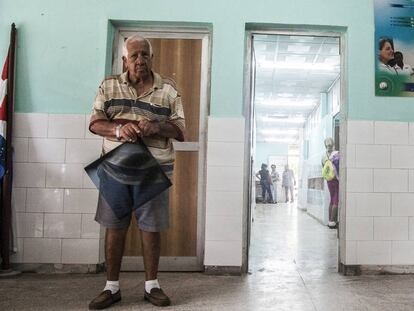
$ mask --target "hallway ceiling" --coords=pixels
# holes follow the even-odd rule
[[[297,143],[299,128],[303,127],[306,119],[319,104],[321,92],[327,92],[339,76],[340,72],[339,37],[331,37],[299,36],[279,35],[254,35],[254,53],[256,64],[255,103],[256,115],[256,137],[258,142],[268,141]]]

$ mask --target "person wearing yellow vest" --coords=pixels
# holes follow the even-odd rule
[[[338,216],[339,188],[339,152],[334,149],[334,140],[331,138],[326,138],[324,141],[326,151],[322,159],[322,175],[327,182],[328,187],[330,195],[329,214],[329,218],[328,227],[332,229],[337,228]]]

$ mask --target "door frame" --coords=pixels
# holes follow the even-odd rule
[[[200,83],[200,104],[199,127],[199,142],[173,142],[175,151],[198,152],[197,221],[197,244],[196,257],[183,256],[179,257],[169,256],[160,256],[159,271],[204,271],[205,228],[205,209],[206,187],[206,161],[207,139],[207,119],[209,112],[210,103],[211,71],[212,29],[206,26],[199,26],[193,27],[185,25],[175,25],[168,26],[162,24],[156,25],[149,23],[148,25],[142,24],[133,27],[121,26],[116,28],[113,39],[112,75],[122,72],[122,46],[125,37],[138,33],[146,38],[171,39],[197,39],[202,40]],[[123,271],[143,271],[144,267],[143,263],[142,256],[124,256],[121,269]]]
[[[340,72],[341,76],[340,85],[341,94],[340,101],[340,149],[346,151],[347,133],[346,129],[347,113],[347,84],[348,78],[346,69],[347,65],[347,28],[336,26],[298,25],[265,25],[261,24],[247,23],[245,33],[245,46],[243,98],[243,111],[245,118],[245,149],[244,187],[243,210],[242,271],[248,274],[249,266],[249,247],[250,249],[252,207],[255,203],[251,196],[253,184],[251,176],[253,171],[253,148],[255,137],[253,137],[255,120],[254,111],[254,104],[252,91],[254,88],[255,81],[253,81],[254,72],[253,63],[254,65],[253,40],[254,35],[276,35],[309,36],[337,37],[340,41]],[[341,221],[338,228],[338,272],[340,272],[342,263],[345,262],[345,254],[346,202],[346,174],[345,165],[340,165],[340,172],[341,176],[340,183],[340,189],[343,189],[340,194],[338,210]],[[341,163],[346,163],[346,154],[341,155]]]

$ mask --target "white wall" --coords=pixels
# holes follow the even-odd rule
[[[11,257],[13,262],[26,263],[39,263],[94,264],[102,261],[99,255],[100,227],[94,220],[98,192],[83,170],[84,165],[99,157],[101,146],[101,139],[89,133],[87,129],[89,118],[84,115],[37,114],[15,113],[14,118],[13,140],[14,150],[14,166],[12,204],[14,212],[14,225],[17,242],[17,253]]]
[[[242,244],[243,236],[242,224],[243,220],[244,168],[244,146],[245,124],[243,118],[219,118],[209,117],[209,121],[207,164],[206,215],[205,244],[205,255],[204,264],[210,266],[242,266]]]
[[[345,231],[346,253],[345,264],[350,265],[356,264],[367,265],[414,265],[414,129],[414,123],[402,122],[367,121],[348,121],[348,143],[346,153],[347,192],[346,197],[346,226]]]

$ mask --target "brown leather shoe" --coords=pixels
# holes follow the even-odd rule
[[[112,294],[110,290],[106,290],[102,292],[99,295],[91,301],[89,305],[89,310],[97,310],[106,308],[117,302],[121,300],[121,294],[119,289],[115,294]]]
[[[168,296],[164,293],[162,289],[158,288],[155,288],[151,289],[150,293],[147,293],[144,289],[144,299],[149,301],[151,303],[156,306],[168,306],[172,303],[171,302]]]

